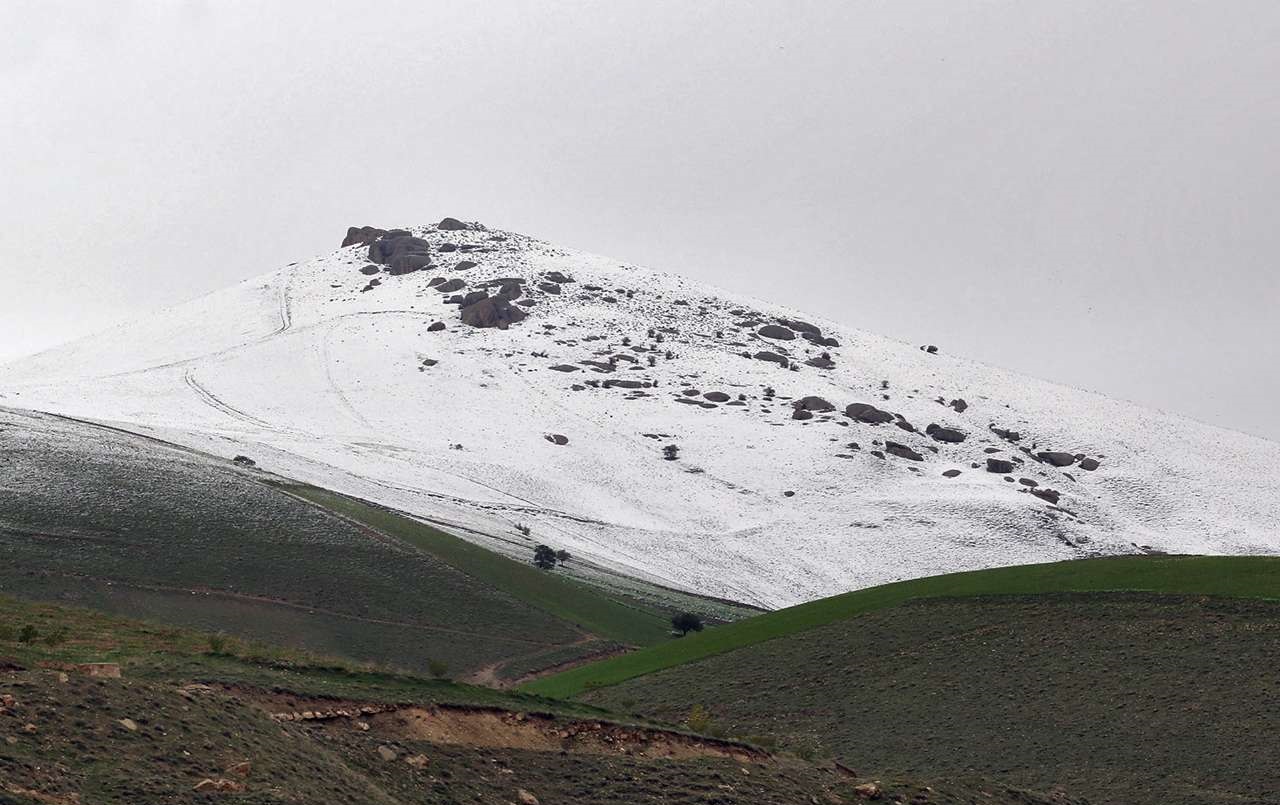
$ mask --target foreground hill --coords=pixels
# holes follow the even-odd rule
[[[1280,546],[1273,524],[1280,518],[1280,445],[1231,431],[1229,417],[1211,426],[928,351],[663,274],[510,233],[450,220],[409,231],[351,230],[345,248],[0,369],[0,398],[7,404],[92,419],[227,457],[243,453],[277,474],[430,518],[460,536],[525,560],[538,542],[569,551],[606,575],[619,575],[772,608],[887,581],[966,569],[1135,552],[1274,553]],[[1017,338],[992,316],[992,338]],[[868,299],[879,282],[893,279],[867,274]],[[789,267],[797,282],[812,282],[803,268]]]
[[[930,777],[973,772],[1039,790],[1061,789],[1094,803],[1125,805],[1269,805],[1280,801],[1280,770],[1273,739],[1280,731],[1276,667],[1280,660],[1280,604],[1275,601],[1121,593],[1070,593],[1052,595],[925,599],[869,613],[587,692],[583,701],[671,721],[694,714],[705,728],[775,738],[782,747],[835,757],[856,768],[875,768],[887,774]]]
[[[291,484],[253,468],[116,430],[50,415],[0,409],[0,447],[5,479],[0,486],[0,593],[88,606],[170,623],[226,632],[325,653],[420,670],[434,664],[460,674],[481,672],[490,681],[514,680],[545,667],[668,639],[670,607],[700,610],[710,618],[735,616],[733,608],[639,585],[601,589],[569,579],[565,568],[549,573],[493,553],[394,512],[320,490]]]
[[[1067,797],[1038,795],[970,776],[944,781],[850,775],[836,767],[593,708],[336,663],[301,654],[71,609],[0,599],[0,803],[7,805],[131,805],[135,803],[337,803],[396,805],[412,803],[626,803],[657,801],[679,805],[736,805],[863,802],[869,795],[884,801],[986,805],[1071,805]]]

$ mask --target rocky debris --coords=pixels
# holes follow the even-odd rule
[[[567,364],[558,364],[550,367],[551,370],[563,372],[572,372],[579,371],[579,367]]]
[[[1001,459],[989,458],[986,461],[986,470],[991,473],[1002,474],[1011,473],[1014,469],[1014,464],[1010,461]]]
[[[521,805],[539,805],[539,800],[534,794],[520,787],[517,791],[517,798],[520,804]]]
[[[548,441],[559,446],[567,445],[569,441],[568,437],[560,434],[547,434],[543,437]]]
[[[791,419],[796,420],[808,420],[813,418],[813,414],[809,411],[802,408],[796,408],[793,412]]]
[[[245,455],[240,454],[235,456],[232,460],[237,465],[249,468],[252,468],[256,466],[256,462],[251,458]]]
[[[558,284],[549,282],[543,282],[538,284],[538,289],[544,292],[557,295],[561,293],[561,289]]]
[[[405,758],[405,762],[412,767],[418,769],[423,769],[430,765],[430,758],[424,754],[410,756]]]
[[[781,325],[799,333],[809,335],[821,336],[821,330],[817,326],[801,320],[792,319],[778,318],[777,322]]]
[[[376,750],[380,758],[385,762],[390,762],[396,760],[399,756],[397,751],[391,747],[384,744],[385,745],[379,745]]]
[[[831,369],[835,367],[835,363],[829,358],[819,356],[806,360],[805,364],[809,366],[821,369]]]
[[[461,260],[454,266],[454,270],[459,271],[465,271],[475,267],[477,263],[467,260]]]
[[[458,250],[458,245],[451,243],[444,243],[437,246],[437,251],[441,253],[451,253]]]
[[[245,788],[244,784],[238,781],[222,778],[205,778],[196,783],[192,790],[199,792],[230,793],[236,793],[243,792]]]
[[[1041,461],[1060,468],[1072,465],[1076,460],[1075,455],[1069,453],[1052,451],[1042,451],[1035,454],[1036,458]]]
[[[855,795],[862,799],[873,800],[879,800],[882,796],[882,790],[878,784],[871,782],[854,785],[852,790]]]
[[[250,760],[246,760],[232,764],[225,770],[225,774],[237,776],[242,778],[246,778],[250,775],[252,768],[252,764]]]
[[[544,276],[547,281],[558,284],[571,283],[577,282],[575,279],[558,271],[545,272]]]
[[[961,398],[954,399],[950,402],[950,406],[958,413],[963,413],[968,407],[967,402]]]
[[[375,275],[381,272],[381,270],[377,265],[369,264],[364,266],[360,269],[360,273],[369,276]]]
[[[942,427],[932,422],[926,429],[925,433],[937,441],[949,443],[962,443],[967,437],[965,433],[952,428]]]
[[[133,719],[125,717],[118,720],[117,722],[121,727],[130,732],[135,732],[139,729],[137,724]]]
[[[527,314],[519,308],[512,305],[503,297],[486,297],[464,305],[460,311],[461,320],[467,325],[479,328],[494,328],[503,329],[526,318]]]
[[[795,334],[791,329],[777,325],[770,324],[762,327],[758,330],[758,335],[767,338],[775,340],[794,340]]]
[[[437,321],[427,327],[427,332],[436,332],[441,331],[446,329],[445,323],[441,321]]]
[[[785,367],[789,362],[785,356],[769,351],[760,351],[755,353],[753,357],[758,360],[762,360],[777,363]]]
[[[1031,494],[1048,502],[1055,505],[1059,502],[1060,494],[1057,490],[1042,487],[1040,488],[1033,488],[1029,490]]]
[[[863,403],[852,403],[845,408],[845,415],[852,419],[869,424],[876,424],[892,422],[895,418],[893,414],[879,409],[869,404]]]
[[[1093,471],[1098,469],[1101,463],[1095,458],[1088,457],[1081,460],[1078,465],[1080,469],[1088,471]]]
[[[442,293],[453,293],[461,290],[466,287],[466,282],[458,278],[454,278],[435,286],[436,290]]]
[[[961,473],[961,471],[957,469],[950,469],[943,472],[942,474],[944,477],[951,478],[958,477]]]
[[[898,457],[914,461],[923,461],[923,456],[907,446],[902,444],[890,441],[885,441],[885,451]]]
[[[446,281],[446,277],[434,277],[427,282],[427,287],[435,287],[442,284]]]
[[[1036,487],[1039,485],[1037,481],[1033,479],[1025,478],[1020,478],[1017,482],[1025,486],[1032,487]]]
[[[610,388],[615,387],[631,389],[636,389],[649,387],[651,385],[642,381],[619,379],[607,379],[602,385],[603,388]]]
[[[905,431],[913,433],[917,432],[916,428],[904,417],[900,414],[896,414],[896,419],[894,423],[896,426]]]
[[[508,282],[501,285],[497,295],[512,300],[518,299],[523,294],[524,290],[523,285],[517,282]]]
[[[486,298],[489,295],[484,291],[483,290],[472,291],[463,296],[453,297],[458,300],[456,303],[463,307],[473,304]]]
[[[345,248],[354,245],[369,245],[381,237],[386,234],[386,230],[369,226],[364,226],[360,227],[349,227],[340,247]]]
[[[792,406],[797,409],[801,410],[817,412],[828,412],[834,410],[834,406],[826,400],[817,396],[807,396],[793,402]]]
[[[460,231],[470,229],[471,227],[459,220],[451,217],[444,217],[437,225],[437,229],[447,231]]]
[[[708,392],[702,395],[706,399],[711,402],[722,403],[730,401],[730,396],[724,392],[714,391],[712,392]]]
[[[938,347],[934,345],[920,345],[920,350],[924,351],[929,354],[937,354],[938,350]]]

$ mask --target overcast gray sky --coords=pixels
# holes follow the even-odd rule
[[[449,214],[680,273],[896,338],[1280,439],[1280,273],[1280,3],[1268,2],[678,2],[76,2],[0,0],[0,360],[6,360],[335,248],[348,225],[420,225]]]

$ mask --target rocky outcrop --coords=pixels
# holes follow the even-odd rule
[[[450,217],[444,217],[437,225],[437,229],[447,231],[459,231],[466,230],[470,228],[467,224],[457,219]]]
[[[372,243],[381,237],[386,234],[386,230],[369,226],[361,227],[349,227],[340,247],[345,248],[354,245],[367,245]]]
[[[430,265],[429,244],[425,240],[415,237],[403,230],[393,230],[383,234],[379,239],[370,243],[368,257],[372,263],[386,266],[389,274],[400,275],[419,270]]]

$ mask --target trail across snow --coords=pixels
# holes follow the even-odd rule
[[[524,558],[541,541],[628,575],[758,605],[780,606],[876,583],[954,570],[1145,550],[1205,553],[1280,553],[1280,444],[939,354],[654,271],[562,248],[512,232],[413,230],[431,243],[435,266],[368,285],[366,245],[346,248],[0,369],[0,403],[90,419],[221,455],[248,454],[267,469],[451,524],[464,537]],[[494,278],[520,279],[527,318],[505,330],[470,328],[429,280],[461,278],[469,291]],[[761,330],[780,321],[811,325],[832,342],[771,338]],[[855,401],[898,415],[897,421],[872,426],[843,415]],[[1036,461],[1041,450],[1096,458],[1094,471]],[[793,420],[793,403],[810,395],[828,400],[836,410]],[[962,432],[961,443],[940,442],[923,433],[931,423]],[[1016,462],[1010,479],[985,471],[988,457]],[[1024,480],[1060,493],[1057,504],[1035,496]],[[887,441],[920,455],[920,462],[892,454]],[[999,437],[989,426],[1020,432],[1018,443]],[[768,352],[796,367],[795,371],[755,356]],[[665,446],[678,446],[678,460],[664,460]],[[560,272],[573,282],[550,282],[548,272]]]

